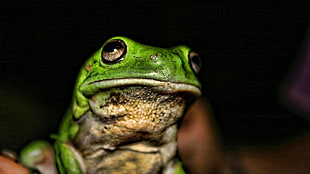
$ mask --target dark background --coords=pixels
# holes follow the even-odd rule
[[[305,118],[291,112],[279,103],[279,89],[291,66],[299,56],[305,42],[309,18],[309,5],[307,1],[272,3],[268,1],[254,1],[236,2],[232,1],[206,2],[202,0],[186,1],[143,0],[67,1],[28,1],[23,2],[9,1],[0,3],[0,73],[1,77],[0,88],[0,148],[10,148],[16,151],[33,139],[48,139],[50,133],[57,133],[58,124],[71,100],[71,96],[76,76],[83,62],[109,38],[118,35],[126,36],[140,42],[150,45],[164,47],[169,47],[181,44],[186,44],[201,55],[203,66],[199,76],[203,85],[203,94],[210,102],[214,110],[214,114],[222,136],[223,143],[227,145],[256,145],[272,143],[285,140],[290,137],[301,134],[310,128]]]

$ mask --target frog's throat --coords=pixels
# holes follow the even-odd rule
[[[132,86],[143,86],[158,87],[158,90],[164,93],[189,93],[194,97],[199,97],[201,94],[200,88],[196,86],[191,84],[174,82],[156,80],[152,79],[134,78],[120,78],[118,79],[114,79],[102,80],[83,84],[80,86],[80,90],[84,96],[91,96],[97,93],[101,90],[106,89],[117,87]]]

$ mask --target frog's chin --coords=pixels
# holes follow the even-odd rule
[[[113,79],[97,81],[84,84],[80,86],[80,91],[86,96],[91,96],[97,93],[102,90],[112,88],[118,87],[135,86],[149,86],[155,88],[164,93],[188,93],[194,97],[199,97],[201,94],[200,88],[196,86],[190,84],[184,83],[173,82],[156,80],[152,79],[134,78],[122,78],[118,79]]]

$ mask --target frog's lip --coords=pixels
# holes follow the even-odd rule
[[[200,88],[194,85],[190,84],[177,82],[163,81],[153,79],[135,78],[120,78],[118,79],[110,79],[91,82],[83,84],[80,86],[80,90],[84,95],[89,96],[94,94],[103,89],[107,89],[115,87],[132,86],[143,86],[158,87],[158,88],[161,92],[168,93],[176,93],[180,92],[189,93],[197,97],[201,96],[201,92]]]

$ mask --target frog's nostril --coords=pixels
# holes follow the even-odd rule
[[[157,60],[158,58],[158,54],[156,52],[154,55],[153,53],[150,57],[151,60]]]

